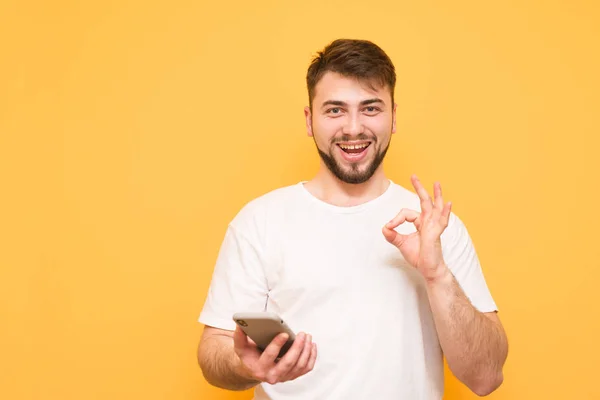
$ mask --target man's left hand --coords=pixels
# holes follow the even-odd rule
[[[447,267],[444,262],[442,252],[440,236],[448,225],[451,209],[451,202],[444,204],[440,183],[436,182],[434,186],[434,197],[433,201],[417,177],[413,174],[411,181],[420,199],[421,212],[409,209],[403,209],[389,222],[383,227],[382,231],[387,241],[398,248],[407,262],[416,268],[424,277],[429,282],[433,281],[447,273]],[[405,222],[413,223],[417,231],[407,235],[398,233],[394,229]]]

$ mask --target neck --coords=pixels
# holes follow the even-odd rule
[[[346,183],[340,180],[328,170],[326,166],[322,165],[315,177],[304,185],[307,190],[314,196],[319,199],[334,206],[349,207],[359,205],[375,199],[384,193],[389,186],[390,182],[385,176],[382,165],[381,164],[371,178],[365,182],[360,184],[352,184]]]

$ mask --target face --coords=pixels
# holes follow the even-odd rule
[[[395,115],[396,107],[392,104],[390,91],[387,87],[371,88],[366,83],[328,71],[316,85],[312,108],[306,107],[305,113],[308,135],[313,137],[322,160],[331,173],[343,182],[357,184],[366,182],[379,168],[389,146],[391,138],[391,134],[395,132]]]

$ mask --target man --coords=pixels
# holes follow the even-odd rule
[[[435,183],[432,198],[414,175],[411,179],[416,194],[386,179],[382,163],[396,127],[396,107],[393,97],[396,77],[394,66],[384,51],[371,42],[358,40],[336,40],[319,53],[307,71],[309,106],[305,108],[307,134],[313,138],[321,158],[320,168],[314,179],[272,191],[248,203],[229,224],[217,261],[208,296],[199,320],[206,325],[199,347],[199,363],[207,381],[216,386],[236,391],[255,387],[255,399],[441,399],[443,394],[443,356],[456,377],[479,395],[488,395],[503,382],[502,368],[507,355],[507,340],[467,230],[442,197],[440,184]],[[234,312],[267,310],[278,313],[298,334],[293,346],[281,359],[276,358],[287,337],[280,335],[261,353],[232,320]]]

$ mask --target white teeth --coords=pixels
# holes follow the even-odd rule
[[[364,144],[356,145],[348,145],[340,144],[339,146],[343,149],[357,149],[366,148],[368,145],[368,143],[362,143]]]

